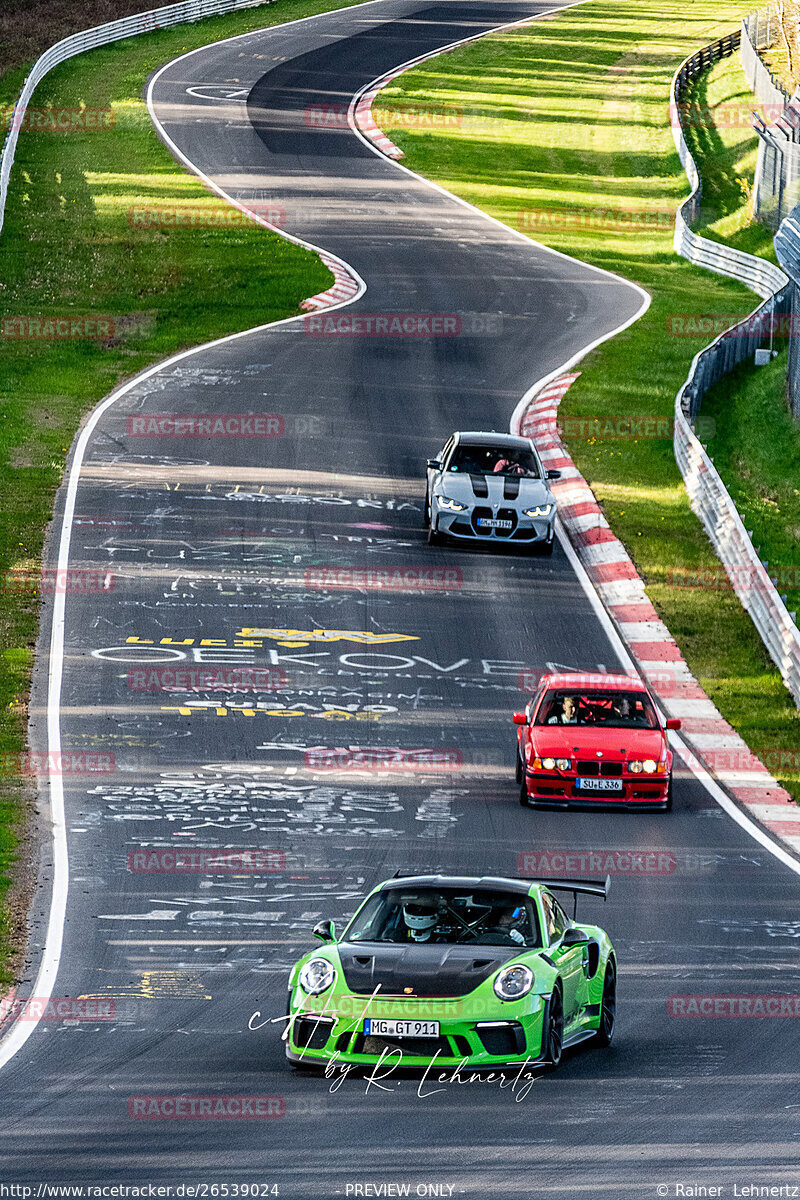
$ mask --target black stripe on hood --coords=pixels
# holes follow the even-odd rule
[[[347,987],[355,994],[370,994],[379,984],[381,993],[403,996],[405,988],[412,988],[415,996],[460,996],[468,994],[506,962],[520,953],[520,948],[480,944],[464,945],[422,943],[381,945],[374,943],[355,944],[341,943],[337,948]]]

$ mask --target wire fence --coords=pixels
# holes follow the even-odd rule
[[[800,200],[800,105],[763,61],[760,51],[776,45],[781,37],[781,28],[778,14],[769,9],[754,12],[742,20],[740,54],[744,73],[762,109],[761,113],[753,112],[753,124],[759,139],[758,157],[753,188],[753,213],[763,222],[774,230]]]

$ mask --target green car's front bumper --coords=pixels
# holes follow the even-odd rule
[[[361,995],[338,994],[321,1004],[322,998],[306,996],[298,988],[291,997],[286,1051],[288,1059],[297,1065],[322,1066],[331,1061],[370,1066],[381,1062],[398,1067],[457,1066],[465,1061],[468,1066],[489,1068],[512,1064],[544,1062],[544,1043],[549,997],[536,995],[502,1005],[503,1013],[490,1011],[500,1004],[489,1005],[485,1014],[475,1015],[475,995],[457,999],[422,999],[388,998],[377,1001]],[[367,1005],[369,1018],[439,1021],[439,1037],[416,1037],[372,1036],[364,1033],[364,1011]]]

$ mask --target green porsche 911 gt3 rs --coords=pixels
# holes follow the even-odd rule
[[[285,1037],[287,1058],[298,1067],[326,1066],[330,1062],[371,1065],[388,1060],[404,1067],[450,1066],[492,1067],[522,1063],[558,1066],[565,1048],[587,1040],[607,1047],[614,1032],[616,997],[616,957],[608,935],[598,926],[574,922],[567,915],[553,892],[588,893],[606,898],[610,882],[428,876],[398,876],[374,889],[338,938],[331,921],[320,922],[312,932],[326,945],[305,955],[291,971]]]

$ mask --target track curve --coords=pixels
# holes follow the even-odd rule
[[[642,296],[627,284],[526,242],[368,151],[344,124],[321,130],[308,111],[321,103],[341,112],[362,85],[417,53],[544,10],[536,3],[385,0],[209,47],[171,63],[153,82],[152,103],[165,136],[232,199],[284,208],[287,231],[343,258],[366,280],[367,292],[347,313],[501,314],[490,337],[473,320],[469,336],[413,338],[318,337],[301,319],[202,348],[143,375],[103,409],[87,437],[71,525],[71,566],[113,571],[116,586],[99,598],[67,596],[60,727],[64,746],[115,754],[116,771],[106,779],[64,781],[72,885],[55,995],[113,999],[115,1019],[97,1024],[41,1023],[3,1070],[5,1175],[15,1181],[277,1183],[285,1196],[333,1197],[355,1183],[441,1183],[457,1194],[646,1196],[688,1171],[698,1184],[791,1183],[797,1157],[796,1067],[782,1045],[783,1021],[673,1020],[666,1005],[673,993],[797,992],[797,880],[723,814],[695,781],[679,780],[673,815],[528,813],[516,803],[509,712],[520,703],[526,668],[618,666],[620,647],[565,552],[549,560],[429,549],[421,533],[422,463],[455,427],[503,427],[529,385],[637,313]],[[458,1084],[422,1099],[415,1080],[393,1080],[384,1093],[349,1079],[337,1091],[287,1072],[275,1030],[247,1031],[252,1012],[281,1015],[287,971],[318,916],[344,917],[364,889],[397,867],[518,873],[520,852],[655,851],[663,873],[619,877],[606,909],[588,909],[609,928],[619,951],[621,1023],[615,1048],[576,1055],[524,1096]],[[273,847],[288,857],[279,876],[147,875],[128,869],[142,847]],[[279,1095],[282,1116],[269,1122],[141,1121],[128,1116],[132,1095]],[[460,754],[457,770],[380,775],[314,769],[308,749],[357,746],[431,747]],[[162,413],[279,415],[283,437],[195,439],[133,436],[133,419]],[[279,687],[151,691],[150,669],[277,671]],[[395,595],[348,583],[348,572],[398,566],[418,568],[424,582]],[[361,634],[362,642],[321,637],[320,630]],[[430,582],[431,567],[454,572]]]

